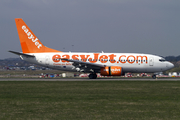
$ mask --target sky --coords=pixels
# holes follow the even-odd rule
[[[163,56],[176,56],[180,55],[180,0],[0,0],[0,59],[19,57],[7,51],[11,50],[21,52],[21,48],[14,19],[17,18],[22,18],[43,44],[48,47],[61,51],[68,52],[68,51],[79,52],[100,52],[102,51],[110,53],[110,52],[117,53],[145,53]]]

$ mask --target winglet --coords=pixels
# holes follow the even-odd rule
[[[55,50],[47,47],[43,45],[40,41],[30,29],[26,24],[21,18],[15,18],[15,22],[16,24],[19,37],[22,49],[22,52],[25,53],[36,53],[51,52],[60,52],[62,51]]]

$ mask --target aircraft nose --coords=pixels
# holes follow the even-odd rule
[[[168,69],[170,69],[174,67],[174,64],[173,64],[169,62],[167,64]]]

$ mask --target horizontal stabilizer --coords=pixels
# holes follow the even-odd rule
[[[17,55],[22,55],[28,57],[35,57],[35,56],[22,53],[13,51],[7,51]]]

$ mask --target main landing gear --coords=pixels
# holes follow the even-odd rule
[[[90,73],[89,75],[89,79],[96,79],[97,78],[97,74],[95,73]]]
[[[155,74],[151,76],[153,77],[151,78],[156,79],[156,75]]]

